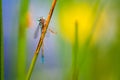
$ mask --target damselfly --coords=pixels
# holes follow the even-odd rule
[[[42,34],[42,33],[44,26],[45,25],[46,21],[44,17],[40,17],[40,19],[38,21],[39,21],[39,23],[35,31],[35,33],[34,33],[34,39],[36,39],[38,37],[39,34],[39,31]],[[42,63],[44,63],[44,40],[42,45],[42,54],[41,54],[41,61],[42,61]],[[47,36],[48,34],[52,33],[52,34],[56,34],[56,32],[54,32],[54,30],[50,28],[49,27],[46,33]],[[49,33],[49,32],[51,32]]]

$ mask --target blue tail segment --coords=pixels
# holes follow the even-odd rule
[[[44,56],[42,54],[41,58],[41,62],[44,63]]]

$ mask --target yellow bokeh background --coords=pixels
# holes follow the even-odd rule
[[[96,16],[95,11],[94,11],[92,6],[86,3],[82,4],[84,3],[80,4],[71,4],[63,6],[62,7],[60,10],[59,16],[60,28],[61,34],[63,38],[71,43],[74,43],[75,27],[75,23],[77,20],[78,24],[78,36],[79,42],[82,46],[83,45],[90,35],[92,30],[93,30],[93,26],[95,22],[96,18]],[[95,35],[94,35],[92,40],[94,40],[94,41],[98,39],[98,36],[100,36],[99,34],[101,26],[100,26],[105,16],[105,12],[103,13],[104,17],[103,17],[98,20],[96,25],[97,27],[95,31]]]

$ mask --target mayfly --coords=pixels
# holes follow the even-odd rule
[[[34,39],[36,39],[38,36],[40,30],[41,34],[42,34],[43,29],[46,22],[45,18],[44,17],[40,17],[39,21],[38,19],[39,23],[35,31],[34,35]],[[41,59],[42,63],[44,63],[44,40],[42,46],[42,50]],[[53,29],[48,28],[47,32],[46,36],[47,35],[50,34],[48,32],[50,32],[54,34],[55,34],[57,33],[52,30]]]

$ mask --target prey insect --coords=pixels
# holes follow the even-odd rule
[[[42,34],[44,26],[46,22],[46,21],[44,17],[40,17],[39,21],[38,19],[39,23],[35,31],[34,35],[34,39],[36,39],[38,36],[40,31],[41,35]],[[42,48],[41,61],[43,64],[44,62],[44,42],[43,40]],[[53,32],[55,31],[50,28],[49,27],[46,33],[48,33],[46,35],[50,34],[47,32],[53,33],[51,34],[56,34],[56,32]]]

